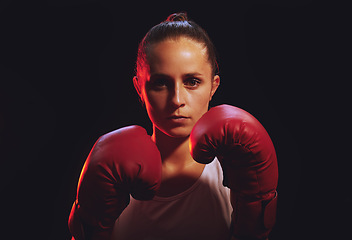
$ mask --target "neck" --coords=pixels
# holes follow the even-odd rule
[[[154,127],[153,136],[152,134],[152,139],[156,144],[160,152],[163,164],[169,164],[176,165],[181,167],[193,162],[193,159],[190,154],[189,147],[189,136],[185,137],[171,137],[162,132],[158,129]]]
[[[184,191],[192,186],[202,174],[205,165],[195,162],[191,156],[189,149],[189,136],[181,138],[171,137],[165,134],[156,128],[154,126],[154,131],[152,137],[152,139],[156,144],[161,154],[162,162],[162,180],[160,188],[158,191],[157,195],[162,197],[166,197],[173,196]]]

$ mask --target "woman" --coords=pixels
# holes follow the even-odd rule
[[[146,108],[153,125],[153,133],[152,138],[161,153],[162,163],[162,179],[160,188],[153,200],[148,202],[133,200],[117,222],[115,229],[115,239],[142,239],[147,229],[156,227],[151,233],[152,239],[167,238],[159,231],[168,231],[168,239],[185,239],[184,234],[190,239],[223,239],[228,236],[232,209],[229,196],[229,189],[222,186],[222,173],[220,164],[216,161],[210,166],[195,162],[190,154],[188,138],[194,125],[204,113],[208,111],[209,102],[219,86],[220,80],[219,76],[215,74],[217,70],[215,55],[215,50],[207,34],[195,23],[187,21],[185,14],[173,14],[167,20],[151,29],[140,44],[137,59],[137,75],[133,80],[137,91]],[[204,199],[209,200],[200,208],[195,208]],[[167,225],[161,230],[157,230],[162,223]],[[139,218],[140,213],[146,214],[145,218]],[[153,221],[149,220],[155,216],[159,217]],[[209,227],[212,223],[213,227],[204,229],[204,225]]]
[[[153,133],[151,137],[147,136],[144,129],[135,126],[124,128],[102,136],[94,146],[83,168],[78,187],[77,198],[72,209],[69,221],[70,231],[76,239],[117,239],[231,239],[249,238],[254,239],[266,239],[275,221],[277,173],[276,155],[270,139],[265,130],[256,119],[243,110],[227,105],[216,107],[208,111],[209,103],[219,86],[220,78],[217,74],[217,66],[214,46],[205,31],[194,22],[188,20],[185,13],[171,14],[167,20],[151,28],[139,45],[134,85],[147,111],[153,126]],[[212,161],[216,154],[220,161]]]

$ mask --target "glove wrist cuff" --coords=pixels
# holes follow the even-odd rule
[[[271,199],[261,199],[253,201],[249,201],[244,198],[237,195],[231,191],[231,202],[233,207],[232,220],[232,234],[235,238],[243,240],[263,240],[267,238],[273,227],[275,223],[276,219],[277,195],[277,191],[273,192]]]

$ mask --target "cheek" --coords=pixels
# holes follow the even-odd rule
[[[209,103],[211,98],[211,94],[212,86],[211,84],[206,84],[201,90],[199,94],[196,94],[199,96],[199,100],[203,103]]]
[[[196,111],[197,111],[198,118],[197,120],[205,113],[208,111],[209,103],[209,101],[210,100],[202,98],[204,99],[200,99],[203,101],[198,101],[197,107],[196,105],[194,109]]]
[[[157,109],[162,109],[166,103],[167,96],[164,94],[159,92],[149,91],[144,91],[144,98],[146,103],[146,107],[150,109],[159,110]]]
[[[153,123],[154,123],[158,122],[158,118],[162,117],[161,116],[162,109],[166,108],[165,107],[166,101],[165,102],[166,97],[162,94],[150,91],[149,92],[145,91],[143,91],[143,96],[147,112],[150,119]]]
[[[192,95],[189,102],[190,107],[193,109],[194,113],[194,118],[197,122],[201,116],[206,112],[208,111],[209,104],[210,98],[210,89],[207,88],[203,90],[203,91],[196,94],[192,94]]]

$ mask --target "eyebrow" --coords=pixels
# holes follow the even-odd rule
[[[150,78],[155,77],[165,77],[169,78],[169,75],[161,73],[152,73],[151,75],[150,73]]]
[[[166,78],[170,78],[170,76],[166,74],[162,73],[152,73],[150,76],[150,78],[154,77],[153,78],[161,77]],[[187,73],[182,75],[182,77],[188,77],[196,76],[200,76],[204,75],[198,72],[190,72],[192,73]]]
[[[189,73],[182,75],[186,77],[198,76],[202,76],[203,74],[196,72],[192,72],[194,73]]]

